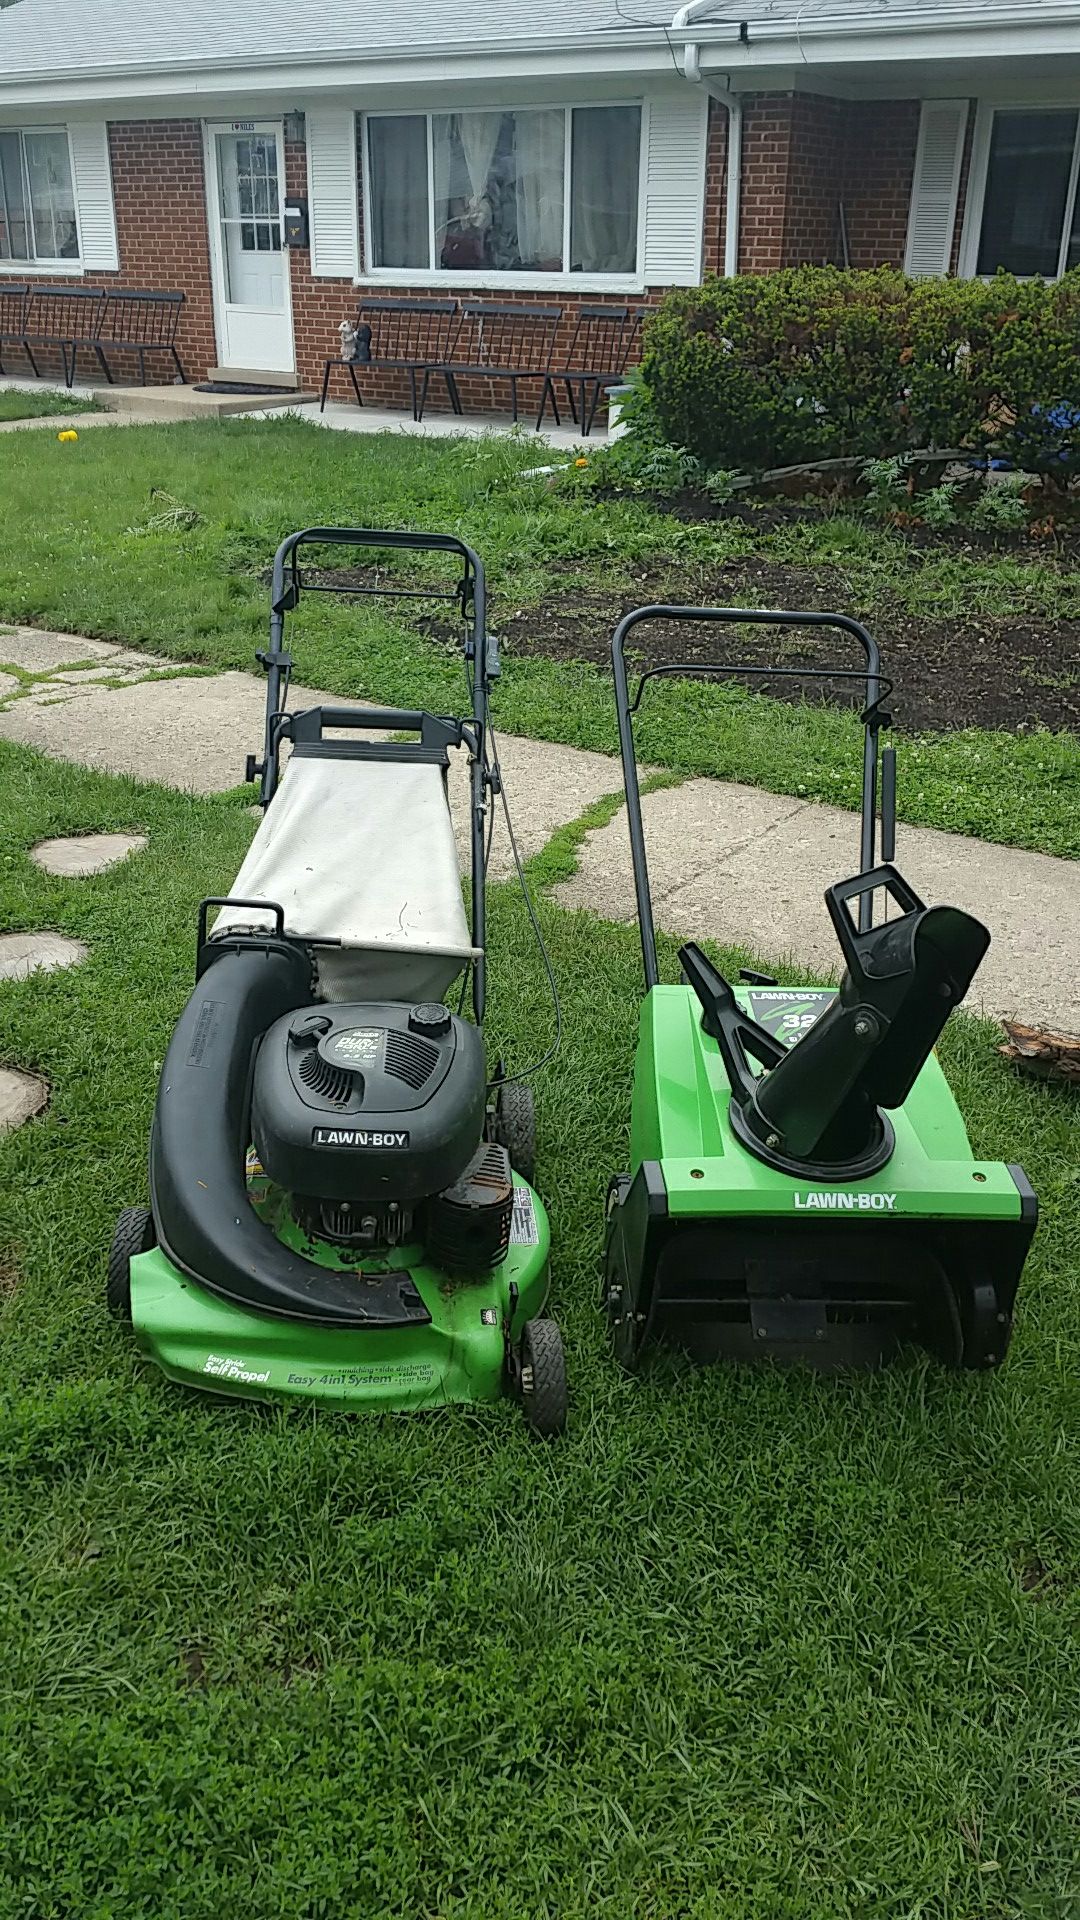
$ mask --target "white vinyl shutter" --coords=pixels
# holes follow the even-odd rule
[[[923,102],[917,146],[904,271],[915,277],[947,276],[951,260],[968,108],[967,100]]]
[[[105,121],[70,122],[68,129],[76,207],[81,246],[81,263],[85,269],[114,272],[120,269],[107,128]]]
[[[644,280],[647,285],[695,285],[701,280],[708,99],[705,89],[687,85],[677,94],[656,97],[648,103],[644,224]]]
[[[356,118],[352,109],[321,107],[308,111],[306,122],[311,254],[311,270],[314,276],[353,280],[359,272]]]

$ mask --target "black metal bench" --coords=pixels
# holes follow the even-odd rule
[[[536,424],[539,431],[550,400],[556,426],[561,425],[555,383],[563,382],[571,416],[586,438],[590,433],[603,393],[621,380],[638,345],[647,309],[596,305],[580,308],[568,350],[562,364],[553,366],[546,372]]]
[[[462,413],[457,378],[474,377],[506,381],[510,384],[512,419],[518,421],[518,384],[523,379],[547,379],[563,308],[476,302],[462,304],[446,360],[436,362],[425,369],[416,419],[422,419],[431,377],[436,374],[444,379],[454,413]]]
[[[402,372],[409,380],[414,421],[420,419],[422,407],[418,391],[418,374],[427,377],[432,367],[448,359],[460,312],[456,299],[415,300],[378,297],[361,303],[356,313],[357,357],[331,356],[324,363],[320,411],[325,410],[333,371],[337,366],[348,371],[357,405],[364,406],[357,375],[364,371]]]
[[[106,295],[104,287],[74,286],[30,286],[24,308],[22,333],[11,337],[11,343],[23,348],[35,376],[41,377],[35,349],[58,350],[63,361],[65,384],[69,389],[74,385],[78,348],[93,346],[97,336]]]
[[[7,373],[3,363],[3,351],[6,346],[20,344],[26,332],[26,311],[30,288],[28,284],[17,284],[0,280],[0,374]]]
[[[175,343],[184,293],[141,290],[127,290],[79,285],[22,285],[0,282],[0,373],[3,347],[18,346],[25,354],[35,376],[41,378],[37,354],[44,350],[59,351],[63,363],[65,383],[69,389],[74,384],[79,349],[92,349],[109,384],[115,383],[106,355],[106,349],[128,350],[138,354],[140,380],[145,383],[146,354],[156,351],[170,354],[182,381],[187,379]]]
[[[127,350],[138,355],[140,384],[145,384],[146,355],[150,353],[170,354],[181,382],[186,382],[186,374],[175,343],[185,296],[183,292],[107,289],[97,332],[92,343],[107,381],[114,384],[105,349]]]

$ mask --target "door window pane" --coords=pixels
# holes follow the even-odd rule
[[[370,261],[373,268],[428,268],[430,264],[427,134],[427,121],[424,115],[395,115],[374,117],[367,122],[370,200],[366,213],[370,229]]]
[[[1031,112],[998,112],[994,117],[977,271],[987,275],[1002,267],[1021,276],[1056,276],[1078,120],[1075,111]]]
[[[640,135],[640,109],[634,106],[575,109],[572,115],[572,185],[570,255],[570,270],[588,273],[633,273],[637,266]]]

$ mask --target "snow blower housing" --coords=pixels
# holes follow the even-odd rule
[[[485,623],[483,570],[477,555],[452,537],[315,528],[286,539],[274,560],[265,749],[247,773],[259,779],[264,816],[229,897],[204,900],[199,917],[196,989],[176,1028],[162,1073],[150,1150],[151,1213],[123,1217],[110,1268],[110,1299],[132,1318],[139,1343],[173,1377],[204,1388],[414,1408],[519,1389],[532,1424],[554,1432],[566,1414],[561,1352],[553,1323],[535,1320],[547,1287],[548,1227],[532,1176],[531,1110],[525,1088],[489,1087],[483,1032],[486,992],[485,834],[498,772],[490,747],[486,699],[499,656]],[[455,587],[430,591],[459,605],[472,714],[460,718],[413,710],[323,707],[289,714],[284,622],[305,591],[324,590],[300,575],[301,549],[343,546],[442,552],[460,569]],[[449,754],[462,749],[470,766],[471,925],[466,921],[448,793]],[[444,1002],[465,974],[472,974],[473,1022]],[[376,586],[347,587],[351,594],[426,593],[376,574]]]
[[[1014,1300],[1038,1211],[1021,1168],[975,1160],[956,1104],[932,1050],[952,1009],[962,1000],[989,945],[988,931],[956,907],[926,907],[895,867],[895,754],[878,752],[888,690],[875,642],[862,626],[840,614],[651,606],[626,616],[614,635],[612,654],[631,847],[646,985],[633,1094],[630,1173],[616,1177],[609,1191],[603,1300],[616,1355],[633,1367],[646,1341],[670,1336],[696,1354],[808,1359],[817,1365],[879,1362],[905,1341],[918,1341],[951,1365],[985,1369],[1001,1363],[1010,1337]],[[692,942],[681,949],[682,985],[660,983],[634,747],[633,719],[650,680],[687,674],[847,680],[861,691],[864,740],[859,872],[824,896],[846,965],[840,988],[785,988],[758,974],[731,985]],[[624,651],[629,634],[643,621],[797,625],[840,630],[863,650],[861,669],[671,663],[645,671],[631,697]]]

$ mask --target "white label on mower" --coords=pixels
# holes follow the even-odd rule
[[[534,1246],[539,1244],[539,1233],[531,1190],[515,1184],[513,1191],[513,1215],[510,1236],[510,1245]]]
[[[243,1363],[232,1358],[209,1354],[203,1365],[203,1373],[219,1378],[244,1384],[265,1384],[270,1378],[270,1370],[256,1371],[246,1368]]]
[[[861,1211],[888,1212],[895,1210],[896,1194],[876,1193],[855,1194],[839,1191],[811,1191],[804,1194],[796,1192],[793,1197],[795,1210]]]

